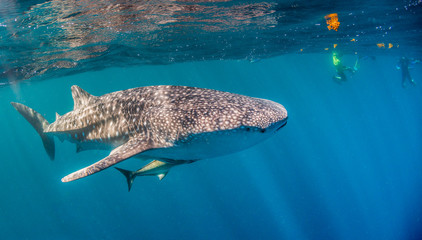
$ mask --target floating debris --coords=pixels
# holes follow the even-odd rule
[[[326,22],[327,23],[327,27],[329,30],[333,30],[337,31],[340,24],[340,22],[338,20],[338,15],[337,13],[333,13],[325,16]]]

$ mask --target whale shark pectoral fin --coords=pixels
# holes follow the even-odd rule
[[[144,151],[155,148],[166,147],[169,146],[162,146],[158,144],[154,144],[153,142],[135,138],[129,139],[129,141],[113,150],[107,157],[89,166],[72,173],[68,175],[61,179],[62,182],[68,182],[76,180],[85,177],[103,170],[109,167],[129,158]]]

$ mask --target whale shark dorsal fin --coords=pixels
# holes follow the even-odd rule
[[[90,100],[91,99],[95,97],[76,85],[73,85],[71,88],[72,95],[74,102],[74,109],[77,109],[87,104]]]
[[[56,111],[56,120],[61,117]]]

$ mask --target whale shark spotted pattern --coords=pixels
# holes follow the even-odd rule
[[[268,100],[249,97],[231,93],[214,90],[180,86],[156,86],[142,87],[110,93],[99,97],[91,95],[77,86],[71,86],[72,96],[74,100],[74,110],[63,115],[56,114],[56,121],[50,124],[39,113],[24,105],[17,103],[11,103],[30,123],[36,130],[41,137],[47,153],[53,160],[55,154],[53,136],[57,136],[60,140],[69,140],[77,145],[77,152],[89,149],[108,149],[112,150],[107,157],[87,167],[65,176],[62,181],[67,182],[82,178],[105,169],[131,157],[154,160],[137,171],[133,172],[116,168],[126,176],[130,190],[134,177],[142,175],[155,175],[162,179],[172,167],[180,164],[189,163],[202,159],[220,156],[242,150],[262,141],[270,136],[287,123],[287,112],[282,105]]]

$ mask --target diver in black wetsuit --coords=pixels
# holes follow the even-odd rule
[[[412,85],[416,85],[415,81],[414,81],[410,75],[409,68],[409,66],[413,65],[420,62],[419,60],[410,59],[406,57],[401,57],[398,63],[397,64],[396,68],[399,70],[401,69],[402,75],[402,86],[404,89],[407,85],[407,79]]]

